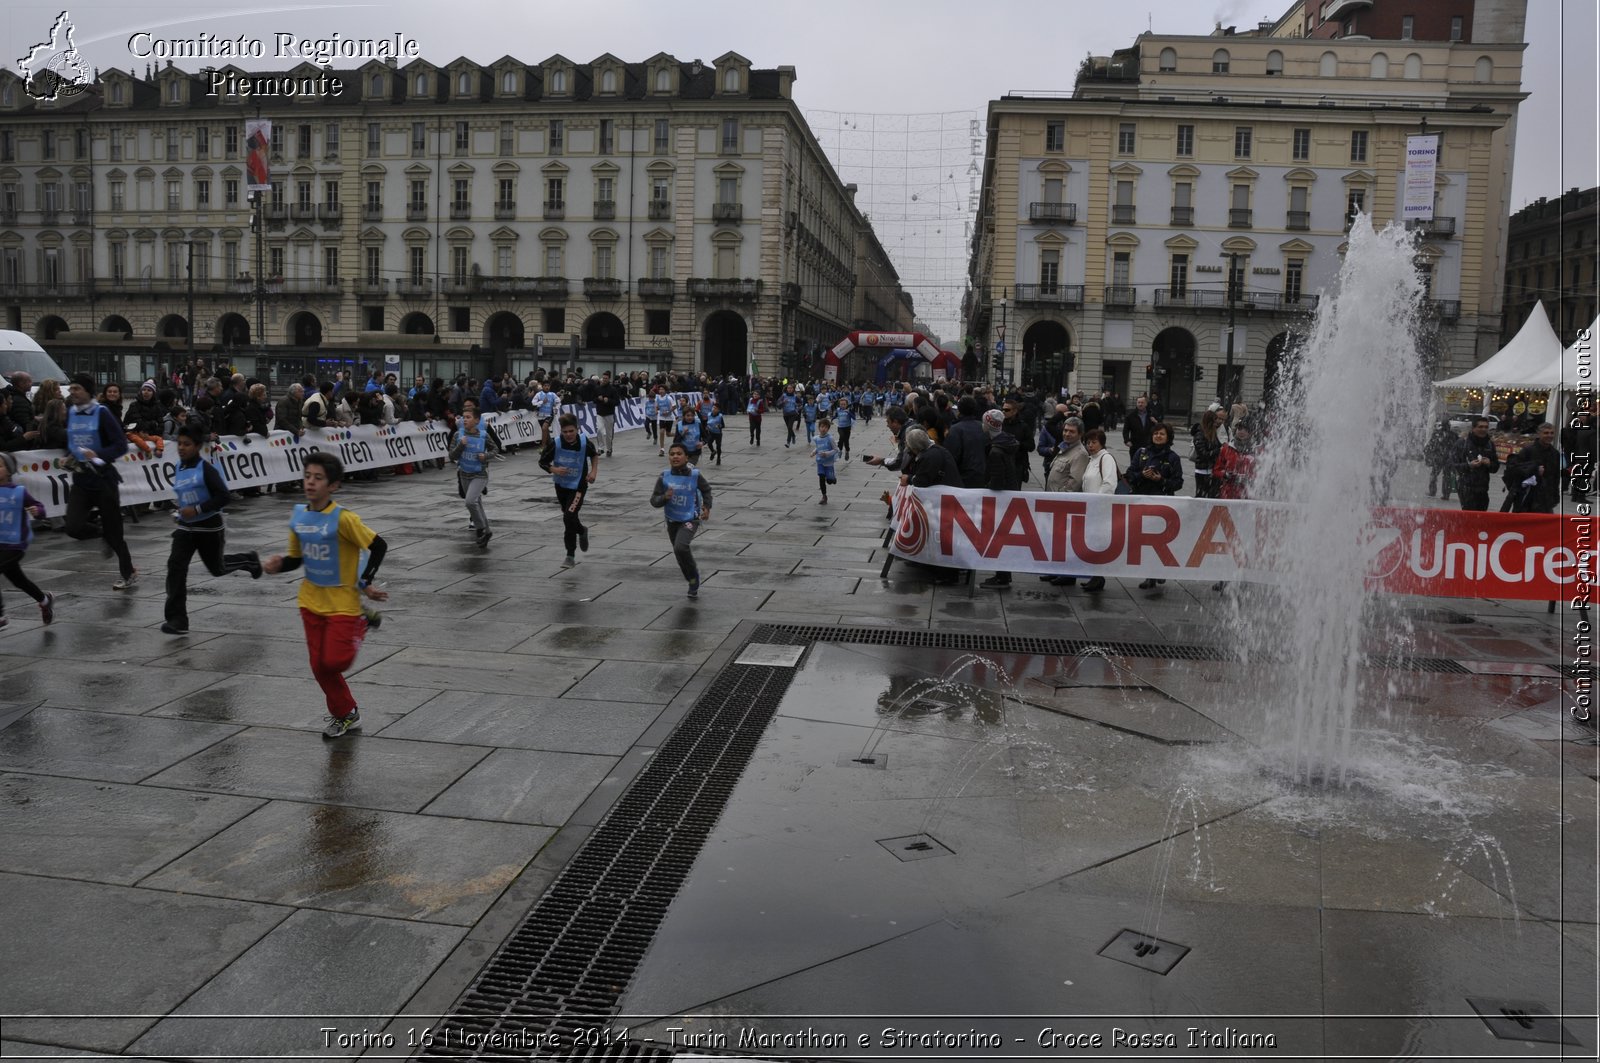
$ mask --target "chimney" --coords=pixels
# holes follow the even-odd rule
[[[780,96],[786,99],[792,98],[792,85],[797,78],[796,69],[793,65],[783,65],[776,68]]]
[[[847,194],[850,198],[853,203],[858,189],[858,185],[854,183],[849,183],[844,186]]]
[[[385,62],[390,69],[397,69],[398,64],[397,57],[391,55],[391,56],[386,57]]]

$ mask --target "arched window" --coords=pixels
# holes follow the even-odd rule
[[[418,73],[415,80],[415,93],[419,96],[426,95],[428,91],[428,81],[426,73]]]
[[[655,85],[656,92],[669,92],[671,88],[671,77],[670,72],[664,68],[656,72]]]
[[[1411,80],[1421,79],[1422,74],[1422,59],[1418,53],[1410,53],[1404,61],[1404,78]]]
[[[380,74],[374,74],[371,79],[371,93],[375,96],[381,96],[384,92],[384,77]]]
[[[1489,56],[1481,56],[1476,60],[1474,72],[1474,83],[1488,83],[1492,80],[1493,72],[1493,63]]]
[[[1175,72],[1177,69],[1177,57],[1175,49],[1169,47],[1161,49],[1158,67],[1160,72]]]
[[[603,72],[601,80],[601,92],[607,94],[612,94],[616,92],[616,74],[614,70],[609,69]]]
[[[513,93],[517,91],[517,76],[515,71],[507,71],[503,73],[502,91],[506,93]]]
[[[1374,54],[1370,61],[1369,74],[1371,78],[1380,79],[1388,77],[1389,63],[1386,55],[1382,52]]]
[[[472,90],[472,84],[470,72],[461,72],[458,78],[458,93],[463,94],[469,94]]]
[[[1229,72],[1230,64],[1230,55],[1226,49],[1218,49],[1213,53],[1212,64],[1212,72],[1215,73],[1225,74]]]
[[[1321,54],[1319,65],[1319,76],[1331,78],[1336,76],[1338,63],[1336,54],[1330,50]]]
[[[551,73],[550,78],[550,92],[559,94],[566,92],[566,82],[565,71],[561,70],[556,70]]]
[[[730,69],[725,73],[724,80],[724,91],[731,92],[738,92],[740,86],[739,73],[737,69]]]
[[[1283,53],[1277,50],[1272,50],[1267,54],[1265,72],[1269,75],[1278,75],[1282,73],[1284,60]]]

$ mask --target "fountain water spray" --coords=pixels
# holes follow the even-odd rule
[[[1369,524],[1369,509],[1386,503],[1400,459],[1418,453],[1426,426],[1428,389],[1419,348],[1426,340],[1420,313],[1424,287],[1415,265],[1416,238],[1394,224],[1377,233],[1363,214],[1351,226],[1346,256],[1334,291],[1324,299],[1308,335],[1287,357],[1267,415],[1268,438],[1257,460],[1252,497],[1293,503],[1292,512],[1262,546],[1261,564],[1277,574],[1275,585],[1237,596],[1232,620],[1238,644],[1252,665],[1276,673],[1267,688],[1286,701],[1267,705],[1261,744],[1270,756],[1296,781],[1347,784],[1358,707],[1372,700],[1365,689],[1364,649],[1382,643],[1384,609],[1375,606],[1365,586],[1368,558],[1380,532]]]

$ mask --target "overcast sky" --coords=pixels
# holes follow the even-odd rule
[[[127,36],[142,29],[164,37],[242,33],[271,42],[274,33],[368,37],[399,32],[417,39],[428,61],[442,63],[462,55],[488,63],[508,53],[532,63],[558,52],[581,64],[607,52],[634,63],[663,50],[683,59],[711,60],[732,49],[762,68],[796,66],[795,98],[847,181],[860,183],[862,202],[924,315],[949,330],[965,267],[966,120],[983,117],[987,101],[1014,90],[1069,90],[1080,58],[1129,45],[1142,30],[1203,35],[1218,21],[1242,28],[1283,13],[1285,2],[1153,0],[1127,5],[1088,0],[1046,5],[1034,0],[816,0],[738,5],[697,0],[614,0],[609,4],[498,3],[487,0],[292,5],[211,0],[203,14],[173,3],[69,2],[78,47],[92,66],[144,67],[127,53]],[[1528,0],[1527,49],[1514,176],[1512,207],[1597,182],[1596,0]],[[64,3],[12,2],[0,14],[0,55],[12,61],[45,34]],[[242,65],[260,69],[292,65],[263,62]]]

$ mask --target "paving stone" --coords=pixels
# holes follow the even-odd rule
[[[238,732],[241,728],[76,710],[39,707],[0,732],[0,770],[17,771],[120,782],[138,782]]]
[[[174,698],[203,688],[217,681],[217,674],[202,670],[187,674],[174,674],[116,663],[80,662],[65,668],[54,662],[31,662],[29,667],[11,670],[5,677],[4,692],[18,700],[41,700],[55,706],[91,709],[102,712],[139,714],[169,702]]]
[[[289,908],[26,875],[0,874],[6,908],[6,962],[0,965],[0,994],[8,1038],[117,1051],[182,1002],[292,913]]]
[[[319,689],[307,674],[297,678],[234,674],[194,693],[168,702],[147,715],[222,723],[286,728],[299,731],[318,730],[327,722],[327,711]],[[349,684],[363,717],[363,733],[374,734],[429,698],[434,691],[355,682]]]
[[[0,801],[6,809],[6,829],[0,832],[0,871],[130,885],[257,809],[260,800],[162,790],[158,788],[7,773],[0,777]]]
[[[596,627],[581,625],[551,625],[540,630],[531,638],[513,648],[513,652],[525,652],[555,656],[598,657],[606,661],[648,661],[672,663],[702,663],[723,640],[721,636],[690,631],[658,632],[616,627]]]
[[[667,704],[696,671],[695,665],[621,661],[603,661],[566,692],[573,698],[607,701],[628,701],[644,704]]]
[[[379,667],[364,666],[360,661],[352,676],[366,682],[411,688],[434,689],[464,689],[496,694],[536,691],[555,697],[565,692],[601,662],[591,658],[568,658],[527,654],[492,653],[441,645],[402,649],[382,661]]]
[[[443,691],[381,732],[383,737],[616,756],[626,751],[661,713],[660,705],[652,704],[514,695],[488,695],[462,691]]]
[[[149,780],[152,785],[255,796],[416,812],[489,752],[486,748],[411,742],[354,734],[331,743],[317,733],[251,727]],[[197,728],[193,723],[149,720],[145,722]]]
[[[493,752],[424,809],[429,814],[516,823],[561,825],[615,767],[617,758],[560,752],[504,749]]]
[[[432,922],[471,925],[538,851],[553,831],[484,820],[509,818],[477,814],[469,818],[407,814],[341,806],[274,801],[194,849],[141,884],[155,889]]]

